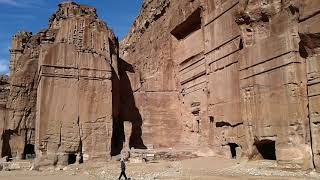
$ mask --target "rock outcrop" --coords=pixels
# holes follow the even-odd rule
[[[146,144],[153,144],[156,148],[167,147],[197,150],[208,146],[218,155],[231,158],[268,159],[276,160],[281,164],[306,169],[315,167],[319,169],[318,117],[317,62],[319,35],[319,1],[305,1],[291,0],[287,1],[231,0],[155,1],[145,1],[141,12],[127,37],[120,43],[122,59],[134,67],[133,73],[128,72],[135,102],[143,120],[143,139]]]
[[[2,149],[2,156],[11,156],[17,159],[33,157],[36,153],[39,165],[67,165],[76,161],[101,160],[106,160],[110,158],[113,118],[114,112],[112,97],[117,95],[112,95],[112,84],[113,78],[117,79],[118,41],[113,33],[102,20],[98,19],[95,8],[85,6],[74,3],[63,3],[59,5],[59,10],[51,17],[48,28],[33,36],[27,32],[20,32],[14,36],[11,52],[10,75],[10,92],[6,106],[7,116],[3,133],[3,143],[8,145]]]
[[[3,156],[13,156],[18,159],[25,158],[25,154],[34,154],[31,149],[29,153],[26,147],[34,147],[35,127],[37,88],[37,71],[39,51],[39,44],[40,35],[32,36],[32,33],[28,32],[18,32],[13,38],[12,43],[10,67],[10,93],[8,97],[8,101],[6,106],[7,110],[7,117],[5,123],[5,130],[3,136],[3,143],[8,145],[3,146]]]
[[[5,75],[1,75],[0,78],[0,103],[2,108],[5,108],[5,104],[6,105],[10,90],[9,77]]]
[[[145,1],[140,15],[134,23],[132,29],[126,38],[120,43],[121,51],[121,59],[132,67],[132,71],[120,71],[121,82],[125,80],[131,84],[130,89],[127,88],[124,93],[120,93],[121,97],[120,116],[131,114],[126,107],[131,106],[135,106],[136,110],[135,114],[139,114],[139,121],[143,121],[143,130],[142,137],[145,145],[152,145],[156,148],[171,148],[182,147],[184,148],[194,142],[196,146],[200,142],[196,140],[198,137],[197,133],[191,134],[185,131],[188,127],[185,121],[189,121],[192,117],[186,112],[181,111],[182,96],[178,78],[178,73],[181,69],[178,65],[177,60],[173,51],[173,39],[170,33],[173,28],[181,23],[193,12],[201,5],[198,1],[191,2],[187,1],[176,1],[156,0],[154,1]],[[125,120],[130,121],[132,116],[124,117]],[[192,52],[197,51],[198,48]],[[119,88],[122,90],[126,88]],[[191,103],[189,107],[191,110]]]
[[[0,76],[0,132],[4,132],[5,128],[5,124],[7,115],[7,111],[8,113],[6,106],[8,98],[10,91],[9,77],[4,75]],[[3,145],[2,141],[0,144],[1,156],[2,158],[3,154],[3,150],[2,152]],[[3,139],[3,136],[2,137]]]
[[[36,155],[40,165],[65,165],[76,162],[97,161],[106,161],[112,156],[123,154],[133,148],[133,161],[152,152],[156,154],[157,150],[175,152],[222,156],[228,158],[263,159],[276,160],[281,165],[292,168],[320,170],[319,92],[320,18],[320,0],[274,0],[270,1],[250,0],[145,0],[141,11],[128,35],[119,45],[116,37],[103,21],[98,19],[95,9],[74,3],[63,3],[50,20],[49,27],[34,36],[26,32],[18,33],[13,39],[12,55],[11,59],[10,90],[8,97],[2,96],[6,105],[2,110],[3,134],[2,156],[9,156],[27,158],[27,154]],[[212,152],[201,152],[208,149]]]
[[[63,3],[50,20],[49,29],[45,32],[47,41],[45,41],[41,44],[38,69],[39,75],[37,96],[36,143],[38,152],[51,162],[57,163],[63,165],[76,161],[76,155],[81,161],[96,160],[106,160],[110,157],[111,148],[112,126],[113,119],[112,104],[112,79],[113,69],[112,65],[116,64],[118,55],[117,39],[111,30],[107,27],[105,23],[97,18],[96,9],[91,7],[81,6],[74,3]]]

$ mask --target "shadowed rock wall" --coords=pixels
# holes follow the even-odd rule
[[[5,75],[1,75],[3,76],[0,76],[0,132],[4,132],[6,128],[5,129],[5,124],[7,116],[8,110],[6,107],[6,105],[10,91],[9,77]],[[6,155],[6,150],[9,149],[5,147],[5,144],[3,147],[3,143],[0,143],[0,147],[1,155],[2,157],[5,153]],[[1,138],[3,142],[4,137],[1,133]]]
[[[39,52],[39,41],[42,35],[41,33],[34,36],[29,32],[19,32],[13,37],[12,44],[10,66],[10,91],[7,104],[8,114],[5,123],[5,130],[3,135],[7,138],[3,142],[9,145],[9,139],[10,141],[10,149],[4,150],[11,153],[4,153],[3,156],[12,156],[18,159],[25,158],[24,147],[28,144],[34,144],[35,132],[35,126],[36,106],[37,96],[36,92],[37,86],[37,71]]]
[[[197,139],[198,137],[191,137],[184,134],[185,125],[184,121],[188,121],[186,118],[182,120],[181,115],[183,115],[180,102],[182,97],[179,90],[177,71],[177,60],[173,56],[171,30],[177,25],[184,21],[188,14],[192,13],[199,6],[199,2],[192,3],[185,1],[162,1],[156,0],[154,1],[145,1],[140,15],[136,20],[131,31],[128,35],[121,43],[121,58],[133,67],[133,71],[127,72],[124,76],[128,77],[128,81],[130,82],[132,91],[132,96],[136,106],[140,114],[142,122],[142,139],[146,145],[152,145],[156,148],[187,147],[193,139]],[[128,114],[122,110],[126,109],[128,101],[124,97],[120,110],[120,114]],[[130,121],[130,116],[129,118],[124,120]]]

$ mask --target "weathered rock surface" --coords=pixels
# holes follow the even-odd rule
[[[184,21],[186,17],[199,7],[200,4],[197,0],[192,3],[188,1],[155,1],[145,1],[140,15],[135,22],[131,31],[125,39],[121,43],[121,54],[122,62],[126,62],[133,69],[129,70],[123,70],[123,66],[120,66],[120,73],[121,81],[127,81],[132,85],[124,91],[120,93],[121,99],[120,116],[124,116],[134,112],[143,123],[143,127],[142,138],[145,145],[151,144],[156,148],[185,147],[193,142],[197,142],[197,135],[193,136],[189,136],[190,133],[185,131],[186,127],[185,121],[189,121],[189,117],[185,117],[187,114],[180,109],[181,96],[177,73],[179,72],[177,60],[173,57],[174,55],[172,48],[173,39],[170,33],[173,28]],[[133,115],[124,117],[124,120],[131,121]],[[127,112],[127,111],[134,108],[125,108],[131,105],[134,106],[135,111]]]
[[[310,126],[313,156],[314,164],[319,171],[320,167],[320,145],[319,141],[320,135],[320,113],[319,115],[320,109],[320,57],[320,18],[319,11],[320,1],[313,1],[307,0],[301,2],[301,13],[299,19],[299,23],[298,28],[300,40],[299,44],[299,48],[300,56],[305,60],[306,66],[306,75],[307,87],[308,99],[309,103],[308,106]]]
[[[2,156],[26,157],[26,150],[35,146],[37,158],[41,165],[65,165],[75,162],[94,160],[105,161],[109,158],[131,150],[132,156],[131,161],[141,161],[149,152],[160,151],[174,159],[168,152],[181,152],[179,156],[203,154],[202,149],[211,149],[215,155],[228,158],[263,159],[275,160],[284,167],[304,169],[320,168],[319,90],[320,20],[320,0],[274,0],[270,1],[246,0],[145,0],[141,11],[127,37],[118,45],[118,40],[104,22],[98,19],[95,8],[64,2],[50,20],[49,28],[33,36],[27,32],[18,33],[13,39],[9,96],[1,96],[6,106],[3,110],[3,143]]]
[[[37,165],[67,165],[76,161],[101,160],[107,160],[110,156],[112,132],[113,116],[117,116],[114,112],[112,97],[117,95],[112,94],[112,78],[119,79],[117,75],[118,41],[113,33],[102,20],[98,19],[95,8],[79,5],[75,3],[61,3],[57,12],[50,18],[49,29],[43,30],[34,36],[27,32],[20,32],[13,37],[10,68],[10,93],[6,105],[6,111],[4,123],[2,156],[7,156],[17,158],[32,158],[37,153]]]
[[[5,108],[8,98],[10,90],[9,77],[5,75],[1,75],[0,78],[0,106],[1,108]],[[4,118],[3,116],[2,118]],[[2,113],[1,114],[2,116]]]
[[[197,149],[208,146],[219,155],[230,158],[269,159],[278,160],[279,163],[305,169],[313,168],[313,164],[319,169],[319,140],[317,85],[317,58],[319,47],[319,1],[305,1],[291,0],[285,1],[231,0],[158,1],[145,1],[141,12],[127,37],[120,43],[122,59],[133,66],[135,69],[125,75],[129,77],[136,105],[143,120],[143,138],[145,144],[152,144],[156,147],[191,148]]]
[[[25,147],[34,145],[35,130],[35,126],[36,100],[37,68],[39,49],[38,51],[40,35],[32,36],[32,34],[28,32],[18,32],[13,38],[12,43],[10,67],[10,92],[6,106],[7,110],[7,116],[5,122],[5,129],[2,136],[3,142],[2,156],[13,156],[18,159],[24,158],[24,155],[30,152],[24,153]]]
[[[54,164],[65,165],[75,162],[78,156],[80,161],[97,160],[106,160],[110,157],[111,148],[112,126],[113,117],[112,104],[112,77],[113,69],[112,65],[116,63],[118,55],[117,39],[111,30],[107,27],[105,23],[97,18],[96,9],[91,7],[81,6],[74,3],[62,3],[57,13],[52,16],[46,38],[50,41],[44,41],[41,45],[39,59],[39,76],[37,98],[36,139],[37,153]]]
[[[5,122],[7,115],[7,110],[6,105],[10,91],[9,77],[4,75],[0,76],[0,132],[3,132],[5,129]],[[0,143],[1,157],[3,157],[2,150],[3,143]]]
[[[1,95],[0,98],[2,106],[4,104],[6,104],[8,95],[9,95],[9,89],[10,91],[9,87],[10,83],[9,85],[9,77],[5,75],[1,75],[0,78],[0,88],[1,92],[0,90]]]

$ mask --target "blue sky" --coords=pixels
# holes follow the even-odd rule
[[[11,44],[12,35],[21,30],[30,31],[34,34],[43,29],[47,28],[49,17],[57,10],[59,2],[63,2],[63,0],[0,0],[0,74],[4,74],[8,73],[10,55],[9,51]],[[97,8],[97,11],[100,18],[107,22],[108,26],[113,29],[120,40],[123,39],[129,30],[136,17],[139,13],[143,0],[75,0],[75,2],[92,6]]]

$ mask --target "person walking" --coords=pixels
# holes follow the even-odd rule
[[[125,172],[126,168],[126,167],[125,163],[123,159],[121,159],[120,163],[121,169],[121,171],[120,175],[118,179],[120,180],[122,176],[124,176],[126,180],[128,179]]]

